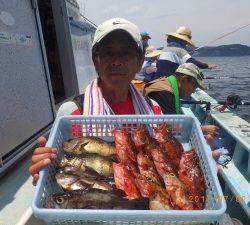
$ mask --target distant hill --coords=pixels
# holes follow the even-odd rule
[[[202,56],[206,57],[213,56],[250,56],[250,47],[245,45],[237,44],[234,44],[230,45],[225,45],[210,47],[205,47],[200,49],[195,52],[194,56]]]

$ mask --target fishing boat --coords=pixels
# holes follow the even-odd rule
[[[0,141],[1,145],[0,154],[0,225],[41,225],[45,223],[34,216],[30,206],[35,191],[28,170],[31,154],[37,143],[36,139],[42,135],[48,136],[56,115],[56,111],[61,104],[84,92],[87,85],[96,75],[91,56],[91,43],[96,27],[92,22],[80,14],[78,3],[74,0],[60,0],[56,1],[44,0],[10,0],[6,1],[0,0],[0,53],[2,74],[0,88],[1,92]],[[220,126],[220,133],[216,141],[216,148],[227,148],[232,159],[218,171],[218,175],[224,194],[227,204],[227,210],[222,219],[214,224],[235,224],[231,218],[237,218],[244,224],[250,224],[250,124],[227,109],[223,112],[218,111],[218,102],[203,91],[197,90],[190,101],[183,104],[182,110],[184,114],[196,117],[201,123],[214,124]]]

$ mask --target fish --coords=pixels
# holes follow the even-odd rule
[[[81,177],[73,175],[66,174],[60,173],[56,173],[55,176],[57,183],[66,191],[81,191],[83,192],[93,188],[95,189],[108,190],[106,191],[113,190],[113,189],[112,185],[104,181],[98,180],[88,177],[81,176]]]
[[[93,169],[89,167],[82,165],[81,168],[74,167],[70,166],[63,167],[58,169],[57,172],[60,173],[66,174],[73,175],[80,177],[85,176],[83,177],[91,178],[99,180],[103,180],[105,181],[110,180],[110,179],[106,177],[101,175],[98,173]]]
[[[178,178],[175,174],[171,173],[167,173],[165,174],[164,174],[163,178],[165,185],[166,189],[168,193],[171,197],[172,202],[181,209],[184,210],[194,210],[195,208],[195,207],[192,202],[191,202],[189,197],[189,193],[186,187]]]
[[[57,193],[50,196],[46,200],[44,204],[44,208],[68,209],[129,209],[144,210],[149,208],[149,204],[148,199],[144,198],[133,200],[129,200],[118,195],[116,192],[100,190],[93,189],[83,194],[75,193]]]
[[[159,145],[167,154],[167,155],[171,160],[176,170],[180,169],[179,168],[179,165],[182,154],[184,151],[182,144],[176,139],[172,133],[170,125],[163,123],[164,124],[160,124],[154,129],[155,131],[155,138],[157,141]]]
[[[163,177],[165,173],[172,173],[176,174],[177,172],[171,161],[167,156],[165,152],[157,145],[153,145],[155,146],[151,146],[150,150],[149,150],[155,166],[158,173],[161,177]]]
[[[92,169],[102,176],[108,177],[113,177],[113,175],[112,162],[101,156],[96,155],[92,154],[94,155],[83,156],[71,157],[63,156],[59,164],[59,167],[62,168],[68,166],[75,167],[84,170],[86,169],[86,167],[92,168]]]
[[[195,197],[196,201],[194,201],[195,206],[196,205],[197,209],[204,209],[205,205],[205,201],[206,187],[205,180],[201,167],[200,167],[198,155],[196,153],[195,149],[192,149],[192,150],[184,152],[181,159],[180,164],[179,174],[179,178],[185,185],[189,191],[193,199]]]
[[[133,128],[131,132],[132,140],[134,141],[136,149],[137,149],[137,153],[138,153],[143,150],[146,146],[151,144],[153,140],[153,139],[150,135],[147,129],[145,124],[140,124],[140,126],[138,128],[134,129]]]
[[[146,197],[149,198],[149,208],[152,210],[169,210],[174,209],[172,205],[170,197],[166,190],[162,187],[155,183],[151,180],[144,176],[140,174],[139,174],[135,180],[138,188],[139,189],[142,196],[142,197]]]
[[[156,147],[150,149],[151,155],[153,159],[156,169],[158,173],[164,182],[165,186],[166,189],[171,198],[171,201],[173,205],[174,206],[184,210],[192,210],[194,209],[194,205],[189,201],[189,193],[187,189],[184,184],[180,181],[177,175],[178,171],[176,172],[175,168],[170,160],[167,156],[165,152],[158,146],[154,146]]]
[[[172,206],[171,204],[171,200],[169,198],[167,193],[165,192],[155,192],[155,194],[154,195],[150,197],[149,202],[149,206],[150,210],[170,210],[177,209],[177,208]]]
[[[118,163],[113,163],[114,176],[115,184],[117,188],[123,190],[126,194],[128,199],[136,199],[141,197],[140,193],[135,183],[135,176],[137,176],[136,171],[132,171],[134,167],[132,166],[127,167],[125,163],[121,163],[117,164]]]
[[[116,129],[114,132],[114,137],[115,141],[116,151],[118,157],[121,162],[134,161],[132,162],[136,163],[136,158],[135,154],[136,150],[135,146],[130,136],[125,129]]]
[[[55,178],[58,184],[63,190],[68,191],[84,191],[89,189],[91,187],[88,185],[86,185],[79,180],[79,177],[73,175],[69,175],[61,173],[56,173],[55,176]]]
[[[162,184],[162,183],[157,172],[153,162],[148,154],[143,151],[140,151],[137,155],[137,163],[139,168],[140,174],[144,175],[147,178],[151,180],[161,186]]]
[[[97,154],[103,156],[111,156],[117,153],[114,145],[113,143],[109,143],[97,137],[88,136],[90,137],[88,137],[82,137],[70,140],[63,143],[63,148],[64,152],[76,155],[79,155],[87,153],[93,154]]]
[[[105,190],[109,191],[113,190],[112,184],[111,186],[109,183],[103,181],[99,181],[91,178],[81,177],[80,176],[80,181],[87,184],[91,186],[91,188]]]

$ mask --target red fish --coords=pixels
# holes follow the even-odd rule
[[[158,175],[155,167],[153,162],[148,154],[143,151],[140,151],[137,155],[137,161],[140,173],[140,174],[144,175],[147,179],[149,179],[153,182],[161,186],[162,184],[159,175]]]
[[[199,164],[199,159],[194,149],[190,151],[188,151],[183,153],[180,163],[179,178],[185,185],[189,191],[193,199],[195,199],[195,203],[197,207],[197,209],[204,209],[205,205],[205,195],[206,189],[204,176]]]
[[[156,145],[151,147],[150,152],[151,155],[157,171],[160,176],[162,177],[167,173],[171,173],[176,174],[176,171],[172,163],[167,157],[165,153],[159,146]]]
[[[137,176],[136,180],[136,184],[140,191],[142,196],[145,197],[149,198],[149,208],[152,210],[168,210],[173,209],[170,199],[170,197],[164,188],[149,180],[144,176],[140,174],[140,175]]]
[[[136,163],[135,151],[135,146],[130,136],[126,131],[124,128],[122,129],[117,129],[114,131],[114,135],[116,150],[119,160],[122,162],[132,161]]]
[[[136,150],[137,148],[137,152],[144,150],[145,146],[150,145],[152,141],[153,138],[150,135],[147,129],[145,124],[141,124],[138,128],[134,129],[132,129],[132,138],[135,144]]]
[[[164,182],[167,191],[171,198],[171,201],[174,206],[176,206],[181,209],[188,210],[194,209],[194,207],[192,203],[189,198],[188,192],[186,188],[182,182],[178,179],[176,171],[172,163],[168,158],[165,153],[159,146],[155,146],[154,148],[151,148],[150,152],[157,170],[158,174],[160,175]]]
[[[162,149],[166,151],[168,156],[171,160],[173,163],[173,164],[178,171],[179,167],[179,164],[182,154],[184,150],[181,143],[173,136],[170,126],[164,123],[165,124],[159,124],[155,129],[155,137],[158,143]]]
[[[175,174],[171,173],[168,173],[163,176],[164,181],[165,185],[167,191],[171,197],[172,202],[181,209],[184,210],[191,210],[195,209],[194,205],[193,204],[190,200],[188,191],[185,186],[178,178]]]
[[[131,173],[126,167],[123,163],[118,163],[120,164],[114,163],[113,164],[114,176],[115,184],[117,188],[123,190],[126,194],[128,199],[136,199],[141,197],[140,193],[136,186],[135,181],[132,174]]]

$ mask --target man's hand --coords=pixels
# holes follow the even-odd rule
[[[216,160],[220,157],[220,153],[212,150],[214,150],[214,137],[209,134],[204,136],[212,151],[212,155],[214,159],[215,160]],[[217,173],[221,168],[221,166],[217,164]]]
[[[218,127],[214,125],[205,125],[201,126],[202,131],[204,134],[205,135],[211,135],[212,137],[216,137],[219,133],[219,127]]]
[[[38,145],[39,147],[35,149],[35,150],[32,157],[31,162],[29,169],[29,171],[31,175],[33,178],[33,185],[35,186],[39,178],[39,171],[48,166],[51,162],[57,158],[56,151],[56,149],[47,147],[43,147],[45,146],[47,141],[45,137],[41,137],[36,141],[38,141]]]
[[[219,66],[215,64],[208,64],[208,69],[211,69],[209,70],[217,68]]]

